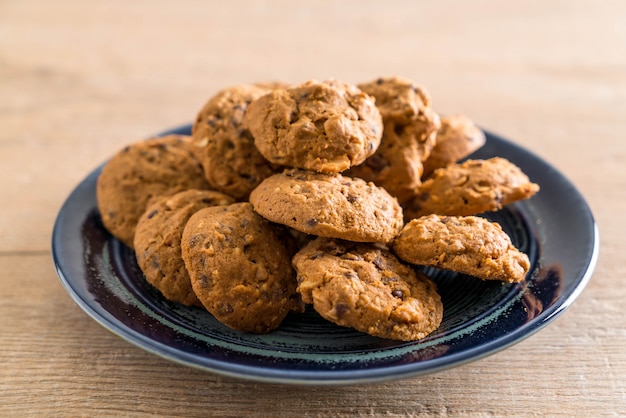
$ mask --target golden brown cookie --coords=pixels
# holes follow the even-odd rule
[[[221,205],[228,205],[234,203],[234,199],[220,192],[205,190],[188,190],[173,195],[153,200],[139,220],[136,229],[134,240],[134,245],[137,261],[148,282],[160,291],[168,300],[191,306],[202,306],[192,289],[190,279],[183,261],[181,251],[181,241],[183,230],[188,220],[195,212],[207,207]]]
[[[485,160],[469,160],[461,164],[457,164],[438,169],[419,187],[417,196],[403,206],[405,218],[407,220],[430,214],[467,216],[500,209],[504,206],[517,201],[527,199],[539,191],[539,186],[531,182],[521,169],[506,159],[498,157]]]
[[[468,116],[460,114],[441,117],[441,126],[437,133],[437,141],[429,156],[424,162],[424,168],[423,177],[430,175],[435,169],[444,167],[454,163],[469,155],[484,145],[486,141],[485,134]]]
[[[282,243],[274,229],[276,227],[255,213],[249,203],[244,202],[226,206],[209,207],[196,212],[189,220],[183,232],[181,244],[183,258],[191,279],[193,290],[206,309],[224,324],[234,329],[254,333],[266,333],[278,327],[290,310],[301,310],[302,305],[296,290],[297,284],[291,262],[291,255]]]
[[[378,148],[382,133],[382,123],[380,114],[372,98],[354,86],[338,81],[330,80],[325,82],[309,81],[297,86],[285,89],[277,89],[251,103],[244,117],[244,124],[253,135],[255,144],[265,158],[276,164],[327,173],[341,172],[353,165],[360,164]]]
[[[375,245],[322,238],[316,238],[293,257],[293,263],[298,275],[298,290],[302,296],[304,302],[313,304],[314,308],[320,315],[336,324],[353,328],[378,337],[409,341],[423,338],[439,327],[442,319],[443,307],[434,282],[424,275],[401,263],[395,256],[385,249]]]
[[[191,150],[190,145],[190,137],[179,135],[170,135],[134,143],[126,147],[109,160],[102,170],[97,183],[97,201],[103,223],[109,232],[128,246],[132,248],[137,221],[144,212],[150,199],[154,197],[169,195],[188,189],[211,189],[203,175],[202,166]]]
[[[484,218],[472,216],[463,217],[430,215],[415,219],[406,224],[400,234],[393,243],[393,250],[400,259],[413,264],[451,270],[470,275],[486,280],[499,280],[507,282],[519,282],[525,279],[530,267],[529,258],[513,246],[509,237],[497,223],[490,222]]]
[[[270,221],[285,225],[302,232],[314,235],[363,242],[390,242],[402,227],[402,211],[397,201],[383,189],[359,179],[346,177],[339,174],[325,174],[296,169],[292,169],[267,178],[250,194],[250,201],[258,213]]]
[[[275,172],[277,168],[266,160],[255,147],[252,135],[242,124],[244,115],[250,103],[256,99],[271,91],[271,88],[255,85],[239,85],[222,90],[210,99],[198,114],[192,129],[194,151],[203,164],[205,177],[214,188],[238,199],[246,199],[253,188],[262,180]]]
[[[376,106],[380,111],[384,121],[402,125],[410,125],[420,118],[426,116],[425,113],[431,112],[430,108],[431,104],[431,97],[425,88],[406,78],[394,76],[390,77],[379,78],[369,82],[359,84],[356,86],[363,91],[376,99]]]
[[[393,195],[402,203],[414,197],[416,188],[420,185],[423,172],[423,162],[429,155],[435,144],[437,131],[440,126],[439,116],[430,108],[430,96],[426,90],[409,80],[397,77],[381,78],[374,81],[358,85],[362,90],[376,98],[376,105],[380,110],[384,124],[382,141],[376,153],[370,157],[362,164],[351,169],[349,175],[362,178],[383,187]]]

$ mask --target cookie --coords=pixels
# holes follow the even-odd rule
[[[297,86],[285,89],[277,89],[251,103],[244,117],[244,124],[253,135],[255,144],[264,157],[275,164],[327,173],[341,172],[353,165],[359,164],[375,152],[380,143],[382,132],[382,120],[372,98],[352,85],[338,81],[330,80],[325,82],[309,81]]]
[[[442,319],[443,307],[435,283],[423,274],[414,270],[402,263],[386,249],[371,244],[350,242],[325,238],[317,238],[295,255],[292,261],[298,276],[298,290],[304,302],[312,304],[314,308],[321,316],[338,325],[350,327],[377,337],[409,341],[423,338],[439,327]]]
[[[461,164],[457,164],[438,169],[419,187],[417,196],[403,206],[405,218],[407,220],[430,214],[466,216],[478,214],[487,211],[494,211],[516,201],[527,199],[539,191],[539,186],[531,182],[521,169],[506,159],[498,157],[485,160],[469,160]]]
[[[404,131],[395,131],[393,123],[385,126],[381,144],[377,152],[362,164],[351,168],[345,175],[364,179],[384,188],[402,203],[409,200],[415,196],[416,190],[421,184],[422,170],[423,168],[417,142]]]
[[[393,250],[400,259],[413,264],[450,270],[474,276],[486,280],[498,280],[506,282],[519,282],[524,280],[530,268],[529,258],[512,245],[510,238],[502,229],[500,225],[479,217],[472,216],[464,217],[430,215],[415,219],[406,224],[393,244]]]
[[[351,169],[349,175],[365,179],[385,188],[402,203],[411,199],[415,194],[416,188],[420,185],[423,172],[423,161],[427,159],[435,144],[437,131],[440,126],[439,116],[430,108],[430,97],[425,89],[406,79],[396,77],[379,79],[358,86],[365,92],[376,98],[376,105],[380,110],[384,124],[383,136],[378,150],[362,164]]]
[[[136,225],[140,217],[144,213],[150,198],[169,195],[189,189],[210,189],[210,186],[204,177],[202,167],[190,148],[190,136],[170,135],[134,143],[126,147],[109,160],[102,170],[97,182],[97,201],[103,224],[110,233],[132,249]]]
[[[192,129],[194,151],[203,164],[205,177],[213,188],[239,199],[246,199],[253,188],[262,180],[277,171],[277,167],[272,164],[264,158],[254,145],[254,139],[249,131],[241,125],[249,103],[271,91],[271,88],[254,85],[240,85],[222,90],[210,99],[198,114]]]
[[[273,225],[255,213],[249,203],[243,202],[225,206],[208,207],[197,212],[189,219],[184,229],[181,243],[183,260],[189,273],[193,290],[206,309],[225,325],[234,329],[254,333],[265,333],[277,328],[290,310],[302,310],[302,305],[296,290],[297,284],[291,262],[291,255],[279,238]]]
[[[441,117],[441,126],[437,133],[437,138],[436,143],[429,156],[424,162],[423,167],[423,177],[429,176],[435,169],[444,167],[454,163],[469,155],[484,145],[486,141],[484,132],[474,124],[472,120],[463,114],[459,114]]]
[[[204,190],[187,190],[171,196],[154,199],[138,221],[134,238],[134,246],[138,264],[143,272],[147,281],[161,292],[168,300],[191,306],[202,306],[192,289],[190,279],[183,261],[181,251],[181,240],[183,230],[188,220],[195,212],[207,207],[221,205],[228,205],[234,203],[234,199],[220,192]]]
[[[314,235],[360,242],[390,242],[402,227],[402,210],[397,201],[383,189],[357,178],[351,178],[336,174],[326,174],[294,169],[267,178],[250,194],[250,201],[258,213],[270,221],[288,226],[302,232]]]
[[[426,116],[425,112],[430,112],[431,98],[427,90],[423,87],[406,78],[394,76],[381,78],[368,82],[356,85],[361,90],[376,99],[376,106],[379,110],[384,121],[400,125],[408,125],[412,123],[421,116]]]

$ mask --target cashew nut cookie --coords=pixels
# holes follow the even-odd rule
[[[314,235],[360,242],[390,242],[397,234],[402,227],[402,210],[396,199],[383,189],[361,179],[345,177],[340,174],[326,174],[296,169],[291,169],[267,178],[251,193],[250,200],[256,212],[270,221],[288,226],[301,232]]]
[[[189,220],[184,229],[181,242],[182,256],[189,274],[193,290],[202,304],[218,320],[230,328],[251,333],[266,333],[277,328],[290,310],[302,310],[302,303],[296,291],[297,283],[291,261],[292,254],[283,244],[273,225],[255,213],[249,203],[243,202],[225,206],[216,206],[203,209],[195,213]]]
[[[467,216],[481,213],[487,211],[494,211],[514,202],[529,198],[539,191],[539,186],[531,181],[521,169],[506,159],[497,157],[484,160],[468,160],[461,164],[450,165],[439,169],[419,187],[417,196],[403,206],[405,218],[407,220],[430,214]]]
[[[316,238],[293,257],[293,264],[297,272],[298,288],[304,302],[312,304],[315,310],[324,318],[338,325],[350,327],[377,337],[409,341],[423,338],[439,327],[443,314],[443,306],[434,282],[423,274],[414,270],[401,262],[387,250],[374,244],[360,243],[324,238]]]
[[[383,128],[380,113],[374,103],[374,99],[352,85],[339,81],[330,80],[322,82],[311,81],[285,89],[276,89],[251,103],[244,117],[244,124],[253,135],[255,144],[264,157],[275,164],[327,173],[337,173],[361,163],[376,151],[380,143]]]
[[[486,141],[485,134],[471,119],[466,116],[461,114],[447,116],[441,117],[441,126],[437,133],[437,138],[436,143],[429,156],[424,162],[424,168],[423,177],[430,175],[435,169],[444,167],[454,163],[469,155],[484,145]]]
[[[528,256],[514,247],[509,237],[502,229],[500,225],[480,217],[472,216],[462,217],[430,215],[414,219],[407,223],[393,244],[392,249],[400,259],[413,264],[450,270],[474,276],[486,280],[498,280],[506,282],[519,282],[524,280],[530,268]]]
[[[188,190],[170,196],[155,198],[138,221],[134,238],[134,246],[138,264],[143,272],[147,281],[161,292],[166,299],[189,306],[202,306],[192,289],[191,282],[183,261],[181,251],[181,241],[183,230],[189,218],[196,212],[206,207],[231,204],[235,202],[233,198],[220,192],[205,190]]]
[[[385,188],[402,203],[414,196],[416,188],[420,185],[423,172],[423,161],[427,159],[436,142],[437,131],[440,126],[439,116],[430,107],[431,100],[427,90],[409,80],[396,77],[378,79],[368,83],[360,84],[359,88],[376,99],[376,105],[380,110],[384,124],[383,136],[378,150],[362,164],[351,169],[350,175],[363,178]]]
[[[262,180],[277,171],[277,167],[265,159],[254,145],[254,139],[248,129],[243,127],[243,118],[250,103],[254,100],[273,90],[269,87],[254,85],[240,85],[225,89],[219,92],[207,102],[197,116],[192,131],[194,150],[201,161],[204,169],[204,175],[213,188],[239,199],[246,199],[253,188]]]
[[[97,182],[97,202],[104,226],[114,236],[132,249],[136,225],[140,217],[145,211],[151,198],[173,194],[190,189],[211,189],[203,175],[202,166],[191,150],[190,137],[179,135],[170,135],[134,143],[124,148],[111,158],[103,168]]]

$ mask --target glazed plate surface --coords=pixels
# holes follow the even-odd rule
[[[131,250],[115,239],[103,228],[96,202],[96,183],[101,167],[89,174],[72,192],[59,212],[53,231],[52,250],[57,273],[70,296],[90,316],[109,330],[139,347],[173,361],[220,374],[260,381],[305,384],[361,383],[401,378],[434,372],[478,359],[506,348],[535,333],[563,312],[579,295],[589,280],[595,267],[599,244],[597,227],[586,201],[570,182],[553,167],[529,151],[487,131],[487,143],[470,158],[504,157],[519,166],[542,189],[535,197],[484,216],[500,223],[518,248],[530,256],[531,269],[525,282],[516,284],[483,281],[451,272],[424,269],[437,282],[444,306],[444,317],[440,328],[425,339],[415,342],[390,341],[374,337],[327,322],[311,309],[302,314],[290,314],[278,330],[266,335],[254,335],[234,331],[220,324],[206,311],[169,302],[145,281]],[[190,134],[189,125],[164,133]]]

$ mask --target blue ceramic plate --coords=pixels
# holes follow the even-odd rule
[[[331,384],[379,381],[430,373],[478,359],[517,343],[545,326],[560,314],[575,300],[591,277],[598,255],[598,236],[596,224],[584,199],[566,178],[546,162],[524,149],[495,135],[487,133],[487,143],[472,158],[504,157],[518,165],[542,190],[531,199],[512,205],[487,217],[500,223],[517,247],[529,255],[532,266],[526,282],[517,284],[504,284],[484,281],[450,272],[430,269],[426,271],[437,282],[444,306],[443,323],[431,336],[418,342],[403,342],[380,339],[329,323],[312,310],[288,316],[278,330],[266,335],[253,335],[234,331],[220,324],[206,311],[169,302],[145,281],[132,252],[109,234],[102,226],[96,203],[96,183],[101,167],[89,174],[70,195],[58,215],[52,236],[52,252],[58,275],[69,294],[84,311],[103,326],[130,342],[148,351],[179,363],[221,374],[260,381],[308,384]],[[190,125],[169,132],[189,134]]]

